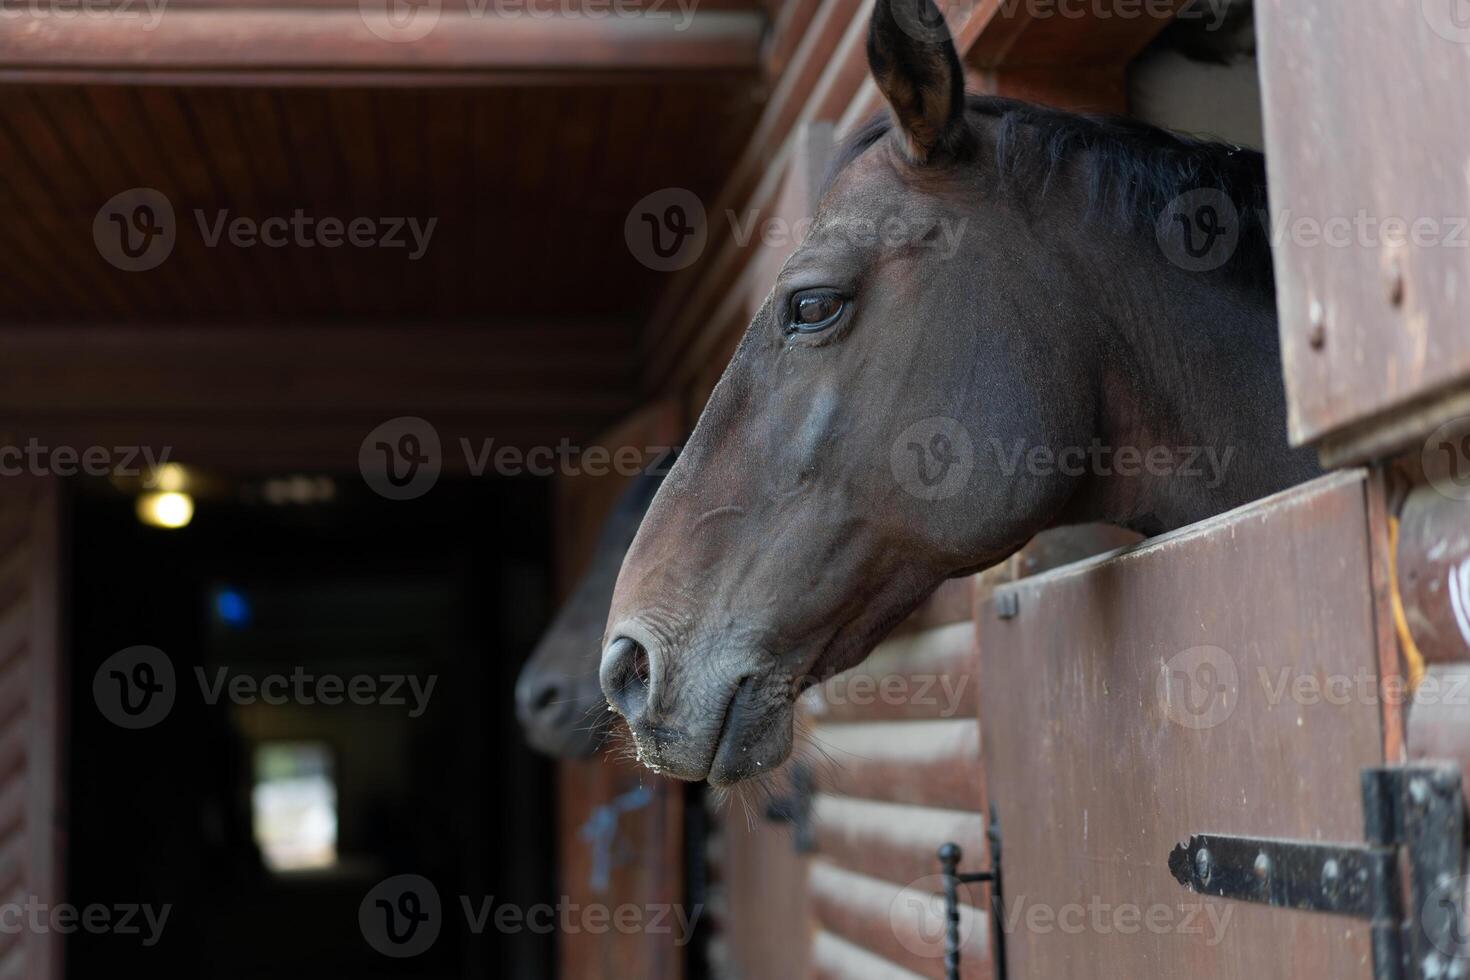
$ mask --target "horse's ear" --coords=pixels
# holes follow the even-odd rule
[[[893,112],[907,152],[912,162],[924,164],[944,153],[959,150],[964,140],[964,72],[943,15],[932,0],[876,0],[870,26],[867,50],[871,73]]]

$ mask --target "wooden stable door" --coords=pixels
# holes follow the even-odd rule
[[[1383,763],[1385,743],[1379,667],[1385,610],[1375,586],[1373,497],[1366,474],[1350,472],[1326,478],[1136,547],[1002,587],[977,603],[981,706],[989,795],[998,815],[1003,848],[1007,964],[1009,980],[1184,978],[1203,980],[1368,980],[1372,975],[1369,928],[1356,920],[1220,900],[1190,893],[1172,878],[1168,859],[1176,845],[1199,833],[1352,843],[1365,840],[1359,771]]]

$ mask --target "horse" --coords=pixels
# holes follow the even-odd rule
[[[619,499],[600,532],[590,563],[521,669],[515,688],[516,711],[525,739],[535,750],[556,758],[588,758],[604,743],[615,716],[609,711],[599,683],[601,642],[615,581],[641,521],[667,471],[671,455],[636,477]]]
[[[628,723],[641,761],[657,772],[722,788],[774,770],[792,753],[795,699],[808,687],[857,664],[947,578],[974,574],[1006,559],[1044,528],[1101,521],[1156,536],[1310,479],[1319,472],[1314,454],[1288,446],[1262,155],[1248,150],[1176,135],[1132,120],[1074,114],[965,92],[961,60],[934,4],[877,0],[866,39],[869,68],[889,110],[850,136],[838,151],[810,227],[743,336],[681,456],[654,499],[620,571],[610,609],[600,673],[607,700]]]

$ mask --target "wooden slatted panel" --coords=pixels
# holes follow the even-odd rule
[[[980,738],[978,721],[970,719],[922,721],[851,723],[819,727],[813,737],[821,752],[834,761],[820,770],[819,788],[837,795],[929,807],[978,810],[982,804],[979,776]]]
[[[816,849],[823,859],[868,876],[895,882],[912,882],[935,873],[936,842],[957,842],[964,851],[966,868],[986,865],[988,845],[984,815],[975,812],[916,807],[818,794],[813,803]]]
[[[863,947],[879,957],[917,975],[944,980],[944,921],[942,900],[936,892],[938,875],[903,885],[861,875],[820,859],[812,863],[808,881],[815,918],[822,929]],[[990,919],[967,904],[959,905],[962,963],[961,978],[977,980],[991,976],[988,951]]]
[[[936,853],[941,843],[956,842],[963,848],[965,871],[989,866],[978,716],[977,654],[972,623],[951,621],[967,612],[954,593],[968,595],[976,581],[969,579],[940,593],[858,667],[809,692],[802,704],[816,791],[810,814],[815,853],[807,885],[818,934],[811,952],[813,977],[943,977],[942,879]],[[975,886],[962,890],[963,977],[990,977],[988,890]]]
[[[863,948],[822,930],[813,940],[811,977],[815,980],[919,980],[920,976],[886,961]]]
[[[58,727],[57,514],[54,483],[15,477],[0,480],[0,893],[8,900],[27,901],[32,896],[50,904],[59,899]],[[47,980],[60,976],[60,936],[56,933],[24,930],[3,937],[0,947],[0,976]]]
[[[920,633],[899,636],[886,643],[860,666],[811,691],[804,706],[812,717],[822,723],[939,719],[943,720],[974,719],[979,705],[974,673],[978,658],[971,624],[967,620]]]

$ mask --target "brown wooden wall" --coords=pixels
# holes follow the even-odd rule
[[[55,482],[13,476],[0,478],[0,903],[55,902],[60,899],[63,849],[60,834],[61,709],[58,595],[60,591],[58,502]],[[49,980],[61,976],[61,936],[54,931],[25,930],[0,935],[0,976]]]
[[[684,827],[685,785],[654,775],[624,755],[617,735],[607,749],[591,760],[562,760],[557,776],[559,889],[568,901],[584,906],[598,904],[613,910],[623,904],[668,906],[685,903]],[[685,947],[673,944],[670,934],[609,929],[600,933],[586,931],[559,933],[560,976],[567,978],[655,977],[679,980],[684,974]],[[570,589],[592,555],[600,528],[630,479],[624,475],[562,477],[558,482],[557,519],[558,567],[562,593]],[[637,413],[596,443],[612,451],[624,446],[650,450],[682,442],[683,424],[672,403],[656,403]],[[613,833],[599,841],[593,834],[597,821],[617,813]],[[599,850],[609,866],[605,878],[598,873]]]

